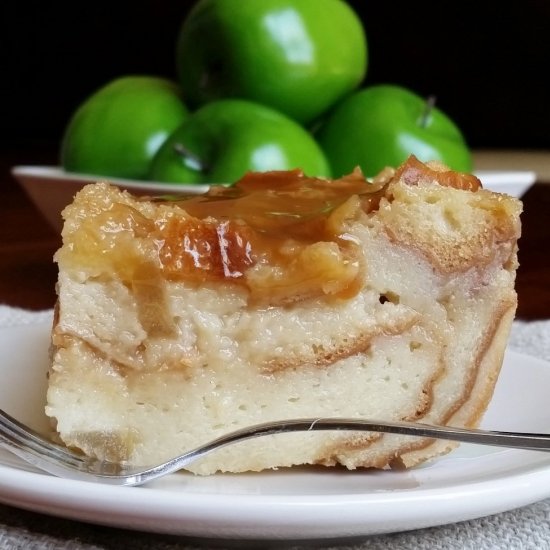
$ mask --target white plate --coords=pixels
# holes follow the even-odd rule
[[[30,510],[93,523],[137,530],[195,537],[241,540],[312,540],[343,539],[439,525],[485,516],[529,504],[550,496],[550,455],[544,453],[465,445],[430,464],[407,472],[351,472],[334,469],[292,469],[269,473],[199,477],[184,473],[175,474],[142,487],[126,488],[59,479],[36,471],[5,451],[0,453],[0,502]],[[49,324],[0,329],[1,376],[0,403],[8,412],[42,430],[46,424],[42,409],[46,379]],[[492,403],[485,417],[484,427],[522,431],[550,431],[550,408],[546,405],[550,383],[550,363],[517,353],[508,352]]]
[[[184,194],[194,194],[203,193],[208,189],[208,185],[188,184],[170,184],[147,181],[140,181],[117,178],[69,173],[56,166],[16,166],[11,169],[13,175],[39,210],[54,229],[60,232],[62,224],[61,212],[64,207],[71,202],[76,192],[81,189],[84,185],[98,181],[108,181],[135,194],[141,195]],[[502,172],[488,171],[479,171],[478,175],[486,188],[516,196],[520,198],[535,181],[537,173],[526,171],[506,171]]]

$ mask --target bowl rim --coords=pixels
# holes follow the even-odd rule
[[[60,181],[82,185],[87,183],[108,182],[131,191],[133,190],[140,193],[169,194],[198,194],[206,192],[213,185],[231,185],[226,182],[213,182],[209,184],[181,183],[166,183],[150,180],[135,180],[101,175],[70,172],[57,165],[17,165],[12,167],[11,172],[17,178],[27,178]],[[519,198],[537,181],[537,171],[525,170],[474,170],[473,174],[481,180],[484,188],[498,192],[509,193]]]
[[[80,184],[102,182],[108,182],[125,188],[129,190],[133,189],[142,192],[178,193],[202,193],[207,191],[211,185],[228,185],[224,183],[200,184],[166,183],[149,180],[137,180],[93,174],[69,172],[59,166],[51,165],[18,165],[11,168],[12,174],[17,178],[22,177],[70,182],[74,182]]]

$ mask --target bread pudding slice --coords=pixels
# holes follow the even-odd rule
[[[147,465],[165,460],[237,428],[265,421],[307,417],[351,417],[378,420],[409,420],[469,427],[477,425],[493,394],[516,305],[515,280],[521,201],[485,190],[475,176],[456,173],[437,163],[423,164],[413,157],[397,169],[388,169],[369,182],[358,171],[335,181],[308,178],[298,171],[247,175],[233,187],[213,189],[203,196],[175,199],[139,199],[104,182],[86,186],[64,211],[63,244],[55,258],[59,266],[58,299],[52,335],[52,356],[46,409],[62,442],[101,459]],[[269,436],[227,447],[188,467],[194,473],[240,472],[309,464],[348,467],[409,467],[449,451],[457,444],[407,436],[340,432],[311,432]]]

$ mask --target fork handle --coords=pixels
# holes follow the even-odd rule
[[[423,424],[418,422],[394,421],[389,422],[342,418],[323,418],[307,419],[270,422],[239,430],[222,437],[228,444],[237,440],[247,439],[264,435],[293,432],[316,431],[361,431],[414,436],[440,439],[492,446],[550,452],[550,434],[495,431]]]

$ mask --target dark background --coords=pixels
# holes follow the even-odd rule
[[[550,0],[528,0],[503,3],[483,1],[444,2],[402,2],[351,0],[351,4],[362,17],[369,44],[369,66],[365,84],[388,82],[404,85],[425,96],[435,94],[439,105],[462,129],[470,145],[475,148],[550,149],[550,86],[547,82],[550,69]],[[175,78],[174,49],[178,28],[194,1],[137,0],[132,3],[94,1],[90,2],[4,2],[0,8],[0,53],[2,61],[0,115],[2,148],[47,149],[55,155],[62,132],[72,112],[85,97],[110,80],[125,74],[154,74]]]

